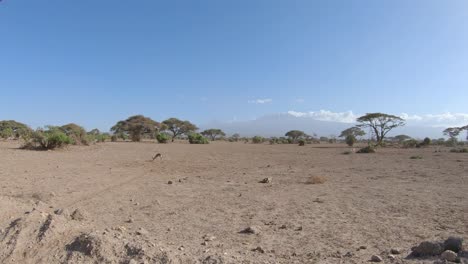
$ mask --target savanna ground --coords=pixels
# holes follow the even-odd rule
[[[417,149],[384,148],[373,154],[342,154],[348,147],[339,144],[297,145],[260,145],[239,143],[217,142],[208,145],[136,143],[107,143],[54,151],[20,151],[18,142],[0,142],[0,263],[276,263],[367,263],[374,254],[382,255],[386,264],[390,249],[399,248],[403,251],[393,263],[420,263],[427,260],[406,260],[411,248],[425,240],[444,239],[452,235],[468,238],[468,153],[450,153],[444,147],[437,153],[433,147]],[[322,184],[309,184],[313,175],[327,180]],[[258,231],[254,234],[239,233],[250,225]],[[151,161],[154,153],[161,153],[164,159]],[[69,216],[77,208],[84,217]],[[267,176],[273,179],[271,183],[258,183]],[[423,159],[409,159],[420,155]]]

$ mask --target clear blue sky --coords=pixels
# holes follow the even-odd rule
[[[243,120],[278,112],[328,110],[337,112],[351,110],[356,113],[379,111],[392,113],[433,114],[444,112],[468,112],[468,1],[462,0],[381,0],[332,1],[296,0],[235,0],[167,1],[149,0],[128,1],[88,0],[73,1],[59,0],[38,1],[2,0],[0,6],[0,119],[15,119],[34,126],[75,122],[89,129],[96,127],[106,130],[117,121],[133,114],[144,114],[159,121],[172,116],[191,120],[199,124],[214,120],[225,121],[234,119]],[[263,104],[252,103],[259,98],[273,100]]]

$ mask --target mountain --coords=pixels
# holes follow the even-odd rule
[[[210,128],[217,128],[221,129],[229,135],[238,133],[242,136],[251,136],[260,135],[265,137],[282,136],[289,130],[301,130],[310,135],[316,134],[319,136],[324,136],[328,137],[332,135],[337,136],[345,129],[354,126],[356,123],[349,123],[329,121],[318,120],[308,116],[296,116],[286,113],[267,115],[254,120],[244,121],[222,122],[217,121],[211,122],[201,126],[202,130]],[[443,133],[444,127],[435,127],[412,125],[410,121],[406,126],[394,129],[390,132],[388,136],[392,136],[400,134],[405,134],[415,138],[425,138],[423,137],[438,138],[443,137]]]

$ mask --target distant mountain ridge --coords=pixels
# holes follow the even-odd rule
[[[202,129],[215,128],[220,128],[229,135],[238,133],[242,136],[251,136],[260,135],[265,137],[282,136],[289,130],[301,130],[310,135],[316,134],[319,136],[324,136],[328,137],[332,135],[337,136],[345,129],[356,125],[356,123],[349,123],[318,120],[308,116],[296,116],[286,113],[281,113],[262,116],[254,120],[242,121],[222,122],[216,121],[205,124],[201,126]],[[388,136],[393,136],[401,134],[405,134],[415,138],[422,138],[426,137],[435,138],[439,138],[443,137],[443,131],[446,127],[412,126],[410,121],[406,126],[394,129],[390,132]]]

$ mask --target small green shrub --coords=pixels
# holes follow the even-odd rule
[[[115,134],[111,136],[111,142],[117,142],[118,139],[117,134],[116,136]]]
[[[305,146],[306,142],[304,139],[299,139],[298,143],[299,141],[299,146]]]
[[[350,151],[345,151],[341,154],[346,155],[352,154],[352,152]]]
[[[201,134],[197,133],[191,133],[193,134],[189,134],[188,139],[190,144],[209,144],[209,143],[208,139],[202,136]]]
[[[264,142],[264,138],[260,136],[254,136],[252,139],[252,143],[257,144],[263,143]]]
[[[355,136],[353,135],[348,135],[345,139],[346,144],[349,146],[353,146],[356,142],[357,141]]]
[[[410,159],[423,159],[423,157],[418,155],[414,155],[416,156],[411,156]]]
[[[370,146],[366,146],[368,147],[361,148],[361,149],[356,152],[358,153],[374,153],[376,152],[374,147]]]
[[[170,140],[170,136],[168,134],[164,133],[158,133],[156,136],[156,141],[157,139],[158,143],[166,143]]]
[[[403,147],[406,148],[412,148],[419,147],[419,142],[417,140],[413,139],[411,139],[403,141]]]

